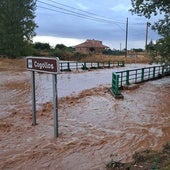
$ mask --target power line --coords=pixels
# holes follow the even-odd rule
[[[52,11],[66,14],[78,17],[87,19],[100,22],[109,23],[111,22],[109,22],[103,21],[96,18],[95,20],[95,18],[91,18],[87,16],[83,16],[82,14],[82,16],[80,15],[68,12],[61,11],[54,9],[53,9],[46,7],[40,6],[36,6],[43,9],[46,9]],[[113,24],[113,23],[112,22],[112,24]]]
[[[123,31],[125,32],[125,29],[120,26],[120,24],[125,24],[127,23],[119,22],[115,21],[109,18],[106,18],[98,15],[92,12],[90,12],[76,8],[71,6],[56,2],[52,0],[47,0],[53,3],[58,4],[56,5],[55,5],[44,2],[40,0],[38,0],[38,2],[44,5],[45,5],[45,7],[44,6],[40,6],[38,5],[39,8],[47,9],[48,10],[57,12],[65,14],[74,16],[90,20],[104,23],[109,24],[113,24],[117,26]],[[146,23],[144,23],[131,23],[128,25],[142,25]],[[72,11],[74,10],[72,9],[79,11],[79,12]],[[50,6],[48,7],[46,7],[47,6]],[[53,7],[51,8],[49,8],[50,7]],[[52,8],[54,8],[53,10]],[[61,6],[58,6],[59,5]],[[62,6],[64,7],[61,7]],[[68,8],[70,9],[67,9]]]
[[[37,7],[44,9],[45,9],[56,12],[67,14],[80,17],[80,15],[75,15],[77,14],[67,12],[61,11],[54,9],[50,9],[52,8],[45,7],[38,5]],[[83,17],[82,15],[81,17]],[[85,16],[85,18],[86,18],[86,17]]]
[[[92,15],[96,16],[100,18],[114,22],[114,23],[125,24],[125,23],[117,21],[114,20],[110,18],[106,18],[103,16],[101,16],[93,12],[91,12],[79,9],[68,5],[66,5],[62,3],[57,2],[53,0],[47,0],[52,2],[54,2],[52,3],[58,4],[65,7],[72,9],[74,9],[78,11],[86,13]]]
[[[117,22],[110,19],[107,19],[99,16],[95,17],[97,16],[88,15],[91,14],[96,15],[95,13],[87,12],[85,13],[89,13],[88,14],[84,14],[79,12],[75,12],[75,11],[64,8],[54,5],[38,0],[38,2],[39,2],[48,6],[50,6],[50,7],[59,9],[60,11],[55,10],[57,11],[55,12],[60,12],[66,14],[72,15],[83,18],[89,19],[91,20],[103,22],[111,24],[115,24],[119,23],[120,24],[125,24],[123,23]],[[49,8],[40,6],[38,7],[54,11],[54,9]],[[82,10],[79,10],[79,9],[68,6],[70,9],[71,8],[81,11],[85,12],[86,11]],[[67,5],[62,4],[63,6],[67,6]],[[55,1],[50,0],[53,2]],[[66,11],[68,12],[65,12]]]
[[[63,4],[52,0],[47,0],[52,2],[54,2],[52,3],[58,4],[62,6],[67,7],[71,9],[73,9],[83,12],[94,15],[98,15],[92,12],[90,12],[83,10],[73,7],[72,7],[68,5]]]
[[[78,11],[92,15],[95,15],[93,16],[97,17],[101,19],[105,19],[105,20],[120,24],[124,24],[124,25],[127,23],[123,22],[116,21],[110,18],[106,18],[103,16],[101,16],[93,12],[91,12],[79,9],[65,4],[57,2],[53,0],[47,0],[49,1],[56,4],[63,6],[67,8],[74,9]],[[129,25],[144,25],[147,23],[129,23]]]
[[[96,19],[94,20],[98,21],[96,20],[108,23],[114,23],[112,24],[116,23],[111,20],[106,19],[99,17],[92,16],[90,15],[84,14],[70,10],[69,10],[65,8],[60,7],[44,2],[43,2],[39,0],[37,1],[43,4],[47,5],[54,8],[60,9],[60,10],[69,12],[69,14],[73,13],[71,14],[76,14],[76,16],[83,17],[85,18],[86,17],[90,19]]]

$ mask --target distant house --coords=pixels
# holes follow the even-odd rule
[[[102,41],[94,40],[86,40],[86,41],[82,43],[75,46],[74,47],[76,52],[87,53],[100,53],[104,50],[110,48],[107,46],[102,44]]]

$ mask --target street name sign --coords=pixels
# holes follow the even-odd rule
[[[48,73],[52,74],[53,80],[53,98],[54,120],[54,136],[57,137],[58,137],[58,102],[57,85],[57,73],[61,72],[60,71],[59,64],[59,59],[57,58],[36,57],[27,57],[26,60],[27,70],[31,71],[31,78],[32,96],[32,125],[37,125],[36,120],[36,103],[35,86],[35,72],[39,72]]]
[[[29,57],[25,58],[27,59],[27,70],[41,72],[49,73],[53,74],[57,74],[59,71],[59,60],[57,58],[53,58],[39,57]]]

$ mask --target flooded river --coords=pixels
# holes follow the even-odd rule
[[[1,91],[0,106],[0,169],[28,169],[75,170],[104,170],[106,164],[112,158],[117,161],[127,162],[131,160],[131,156],[137,151],[142,150],[149,149],[160,150],[163,144],[170,140],[170,79],[167,77],[161,79],[140,84],[139,88],[132,90],[125,90],[122,92],[124,96],[124,100],[118,100],[114,99],[109,90],[111,86],[111,77],[112,69],[99,70],[70,73],[63,73],[58,75],[59,116],[59,138],[54,138],[53,121],[52,92],[52,76],[45,74],[36,74],[37,121],[38,126],[31,126],[32,121],[31,110],[31,105],[30,72],[1,72],[0,93]],[[127,68],[138,67],[142,67],[143,65],[132,65]]]

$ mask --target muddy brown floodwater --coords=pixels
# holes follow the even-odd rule
[[[75,170],[105,170],[105,165],[110,159],[111,154],[115,160],[125,162],[131,161],[131,156],[137,151],[148,149],[160,150],[163,144],[170,140],[170,81],[169,77],[140,84],[138,89],[123,91],[124,100],[115,100],[109,91],[110,85],[99,86],[91,89],[85,90],[77,94],[60,98],[59,103],[59,138],[53,138],[53,110],[51,102],[39,103],[37,110],[37,126],[32,126],[30,89],[29,78],[26,72],[17,72],[7,71],[0,73],[1,78],[0,85],[0,110],[0,169],[26,169]]]

